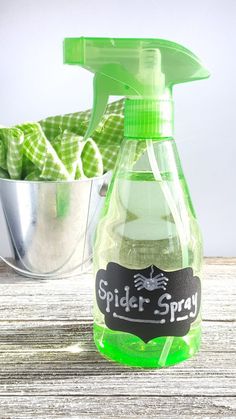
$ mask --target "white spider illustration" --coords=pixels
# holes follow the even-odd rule
[[[166,287],[168,280],[167,276],[166,278],[163,273],[161,273],[153,277],[154,269],[152,264],[151,269],[150,276],[151,277],[147,278],[141,274],[138,274],[134,275],[134,279],[135,287],[136,287],[138,291],[144,288],[149,291],[152,291],[157,289],[161,289],[166,290]]]

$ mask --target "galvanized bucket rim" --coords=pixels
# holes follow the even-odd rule
[[[0,182],[13,183],[20,183],[25,184],[23,183],[38,184],[73,184],[83,182],[91,182],[91,181],[100,179],[105,178],[112,172],[110,171],[108,172],[107,172],[102,175],[88,178],[84,178],[73,180],[60,180],[56,181],[46,180],[37,180],[39,181],[33,180],[22,180],[12,179],[0,178]]]

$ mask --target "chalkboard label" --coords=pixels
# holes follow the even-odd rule
[[[183,336],[187,334],[190,328],[191,323],[195,321],[199,313],[201,297],[201,285],[200,280],[197,276],[193,276],[193,272],[192,268],[185,268],[180,270],[169,272],[164,271],[153,265],[144,269],[136,270],[129,269],[112,262],[107,265],[106,271],[102,269],[97,272],[96,279],[96,298],[99,309],[105,315],[105,323],[108,328],[112,330],[121,331],[133,334],[139,337],[146,343],[152,339],[163,336]]]

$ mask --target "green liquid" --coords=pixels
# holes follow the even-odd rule
[[[128,333],[113,331],[109,329],[105,326],[94,323],[94,339],[97,349],[106,357],[117,362],[135,367],[154,368],[163,367],[160,363],[161,354],[166,341],[166,337],[161,337],[154,339],[147,343],[145,343],[138,337]],[[201,333],[201,329],[199,324],[198,326],[192,327],[189,333],[183,337],[174,337],[172,343],[169,353],[165,361],[165,366],[169,366],[185,360],[193,356],[200,349]]]
[[[188,267],[183,265],[181,246],[178,234],[170,209],[165,201],[160,183],[155,180],[151,172],[131,172],[125,175],[121,173],[115,178],[107,200],[104,214],[98,226],[95,247],[95,258],[94,263],[95,273],[100,269],[106,269],[108,262],[114,262],[131,269],[142,269],[152,264],[166,271],[173,271]],[[196,321],[192,324],[189,332],[186,336],[169,338],[170,345],[168,354],[163,361],[163,349],[167,342],[167,337],[159,337],[145,343],[137,336],[127,333],[111,330],[106,327],[103,316],[95,304],[94,339],[98,350],[106,357],[114,361],[128,365],[138,367],[154,368],[172,365],[178,363],[191,357],[199,350],[201,337],[201,320],[199,315]],[[164,173],[162,177],[170,190],[182,219],[185,231],[188,237],[187,248],[188,266],[193,268],[194,274],[200,276],[202,257],[202,248],[201,237],[184,177],[180,175],[176,179],[169,173]]]

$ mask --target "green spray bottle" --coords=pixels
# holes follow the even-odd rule
[[[175,84],[208,78],[209,73],[194,54],[182,46],[169,41],[158,39],[66,38],[64,42],[64,63],[79,65],[94,73],[94,106],[89,126],[85,138],[89,137],[98,125],[104,113],[110,95],[125,96],[124,127],[124,138],[103,211],[97,230],[94,248],[95,296],[94,319],[94,340],[99,351],[111,360],[138,367],[162,367],[180,362],[194,355],[199,349],[201,337],[201,286],[202,244],[201,235],[173,137],[173,112],[172,89]]]

